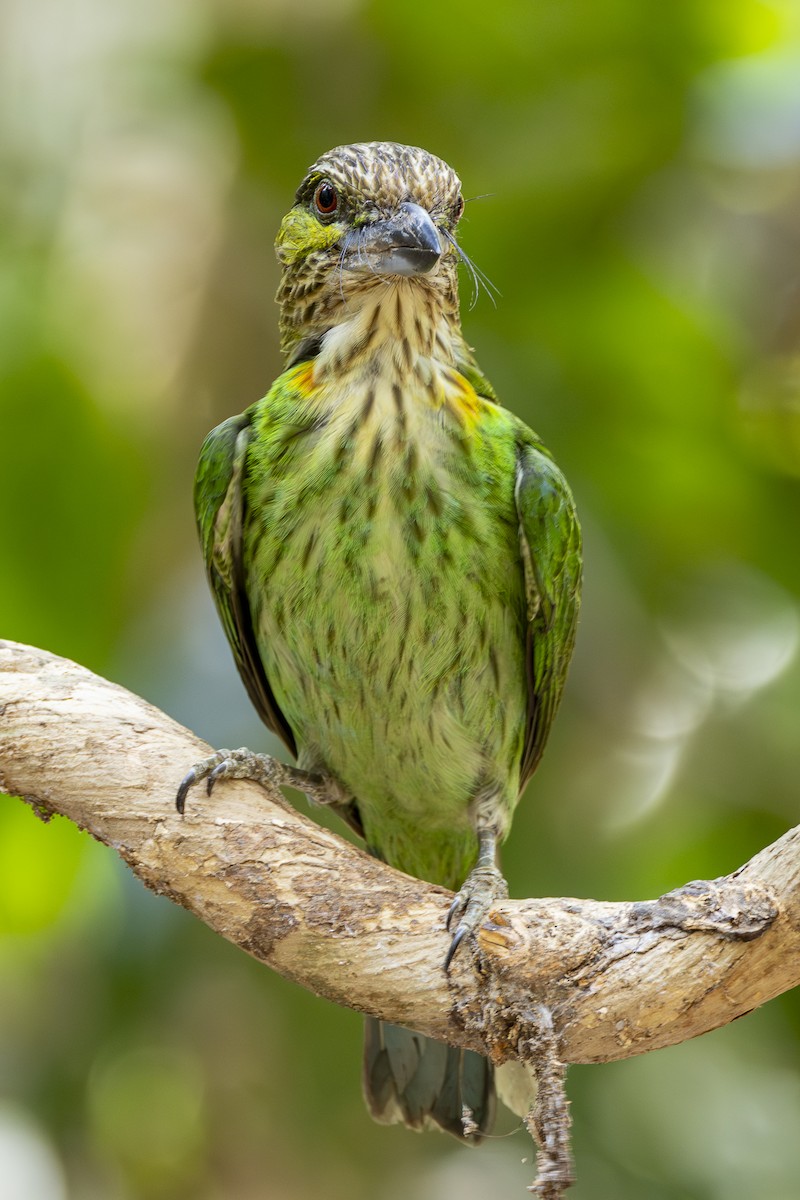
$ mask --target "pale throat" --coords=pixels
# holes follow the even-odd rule
[[[341,319],[325,333],[319,353],[314,360],[314,382],[323,386],[335,380],[340,387],[360,389],[361,385],[376,387],[399,385],[406,391],[438,393],[456,366],[459,348],[463,345],[457,305],[443,304],[438,289],[416,279],[397,279],[351,293],[341,306]]]

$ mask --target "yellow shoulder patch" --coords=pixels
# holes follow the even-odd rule
[[[461,423],[470,428],[474,427],[485,409],[489,407],[485,401],[478,395],[470,382],[462,375],[454,369],[448,369],[442,372],[442,380],[444,387],[444,402],[446,406]]]
[[[317,388],[314,378],[314,362],[312,360],[301,363],[290,372],[287,380],[292,388],[298,392],[305,398],[310,397]]]

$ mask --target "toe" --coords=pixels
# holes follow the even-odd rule
[[[175,804],[178,812],[183,816],[189,790],[193,786],[209,776],[218,766],[226,760],[230,752],[226,750],[219,750],[207,758],[193,765],[181,782],[177,791]]]
[[[467,935],[476,933],[485,922],[496,902],[508,896],[508,890],[505,880],[498,868],[481,865],[475,868],[453,900],[446,918],[446,927],[449,932],[456,921],[457,923],[444,963],[445,970],[448,970],[454,957]]]

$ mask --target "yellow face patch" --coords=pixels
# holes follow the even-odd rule
[[[311,213],[303,208],[295,207],[283,218],[276,241],[276,248],[280,262],[289,263],[316,250],[326,250],[336,244],[344,235],[347,228],[340,222],[324,225]]]

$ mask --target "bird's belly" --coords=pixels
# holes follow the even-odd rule
[[[264,594],[259,616],[259,644],[268,676],[306,762],[332,771],[356,798],[368,836],[373,808],[383,821],[387,809],[421,827],[469,823],[470,804],[482,791],[500,791],[515,802],[527,699],[524,662],[524,602],[516,544],[497,529],[497,546],[484,536],[479,544],[432,519],[408,538],[405,518],[391,511],[375,511],[370,522],[357,502],[344,525],[337,519],[337,504],[298,523]]]
[[[348,412],[338,412],[320,432],[292,443],[292,457],[263,458],[251,502],[261,519],[249,527],[245,556],[249,599],[260,656],[277,702],[295,736],[302,766],[331,771],[355,798],[368,844],[385,859],[413,874],[451,885],[461,881],[475,858],[474,803],[492,796],[499,829],[506,830],[516,801],[528,700],[524,657],[527,620],[514,488],[516,461],[514,440],[408,403],[404,419],[388,419],[376,399],[369,422],[352,435]]]

